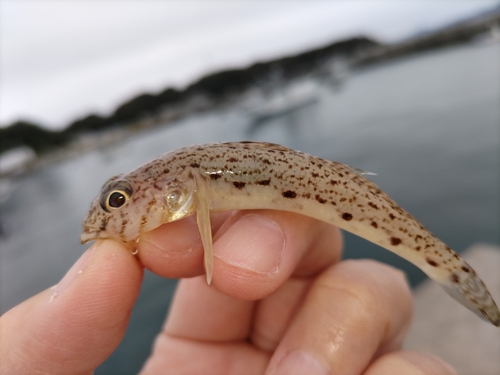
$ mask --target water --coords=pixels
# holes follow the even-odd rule
[[[259,116],[255,113],[266,100],[254,96],[228,107],[183,119],[172,126],[142,134],[132,139],[26,175],[14,181],[15,188],[9,199],[0,202],[0,308],[2,312],[57,282],[85,249],[78,243],[82,220],[91,201],[105,180],[118,172],[125,172],[159,154],[186,144],[251,139],[275,142],[377,173],[372,179],[384,190],[446,243],[459,252],[476,242],[500,243],[500,156],[500,71],[500,44],[455,47],[366,68],[351,75],[341,87],[331,87],[306,80],[299,83],[303,89],[302,99],[284,93],[285,102],[298,101],[279,116]],[[149,353],[152,340],[162,323],[176,282],[147,273],[127,334],[118,350],[95,373],[136,374]],[[419,270],[388,252],[353,236],[346,235],[346,257],[373,257],[395,265],[406,271],[413,286],[425,277]]]

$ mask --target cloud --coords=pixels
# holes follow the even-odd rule
[[[149,1],[64,2],[56,1],[32,2],[5,2],[0,2],[0,47],[1,81],[0,100],[1,104],[0,121],[4,125],[20,117],[41,121],[50,127],[60,127],[77,117],[92,111],[107,113],[120,102],[142,91],[155,91],[171,85],[181,87],[208,72],[229,67],[243,66],[257,60],[268,59],[299,51],[353,35],[365,33],[390,42],[407,37],[423,29],[433,28],[493,5],[495,1],[456,2],[444,1],[427,2],[417,1],[337,1],[295,2],[273,1],[260,2],[240,1],[169,2]]]

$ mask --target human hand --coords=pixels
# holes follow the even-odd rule
[[[411,316],[411,296],[402,272],[373,261],[339,261],[342,244],[340,232],[328,225],[300,215],[274,211],[245,211],[212,215],[215,252],[213,286],[206,286],[202,265],[203,253],[194,218],[168,224],[143,235],[139,242],[139,253],[137,258],[115,241],[101,241],[92,246],[72,268],[58,285],[35,296],[4,314],[0,320],[0,374],[46,373],[55,374],[90,374],[117,346],[123,335],[140,287],[144,266],[165,277],[194,277],[180,281],[166,324],[158,336],[151,355],[141,374],[175,373],[190,374],[376,374],[456,374],[449,366],[432,355],[400,350]]]

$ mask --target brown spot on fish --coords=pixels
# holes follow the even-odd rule
[[[402,243],[402,240],[399,238],[395,237],[391,237],[390,239],[391,243],[391,245],[396,246]]]
[[[238,162],[239,160],[238,159],[234,157],[230,157],[228,160],[228,162]]]
[[[263,186],[269,186],[271,181],[272,180],[269,179],[265,180],[257,181],[257,184]]]
[[[326,203],[328,201],[326,200],[322,198],[321,198],[319,194],[316,194],[315,197],[316,201],[317,201],[322,204]]]
[[[377,210],[380,208],[377,206],[377,205],[372,202],[368,202],[368,205]]]
[[[272,163],[267,159],[262,159],[262,162],[265,164],[271,165]]]
[[[454,273],[452,273],[451,276],[451,280],[455,283],[459,283],[460,280],[458,276]]]
[[[465,272],[469,273],[470,271],[471,270],[467,267],[463,266],[460,268]]]
[[[427,257],[426,260],[426,262],[430,265],[434,267],[437,267],[438,265],[438,263],[431,259]]]
[[[389,213],[389,217],[392,221],[393,220],[396,218],[395,215],[394,215],[391,213]]]
[[[107,227],[108,221],[108,220],[104,218],[101,220],[101,224],[99,229],[102,231],[105,231]]]
[[[217,180],[222,177],[221,176],[221,175],[217,173],[210,173],[209,175],[212,180]]]
[[[372,227],[377,228],[378,228],[378,224],[374,221],[373,220],[370,224]]]
[[[236,182],[233,182],[234,187],[240,190],[244,188],[246,184],[245,182],[238,181],[234,181]]]
[[[351,219],[353,218],[352,214],[348,213],[343,213],[342,215],[342,219],[346,220],[347,221],[353,220]]]
[[[193,168],[199,168],[200,166],[198,163],[194,162],[189,165]]]
[[[288,198],[296,198],[297,194],[296,192],[289,190],[282,192],[283,197]]]

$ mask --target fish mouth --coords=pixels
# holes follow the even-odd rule
[[[91,232],[85,232],[81,234],[80,238],[80,242],[81,244],[85,244],[91,241],[99,239],[108,238],[107,236],[103,236],[101,231],[93,231]]]

